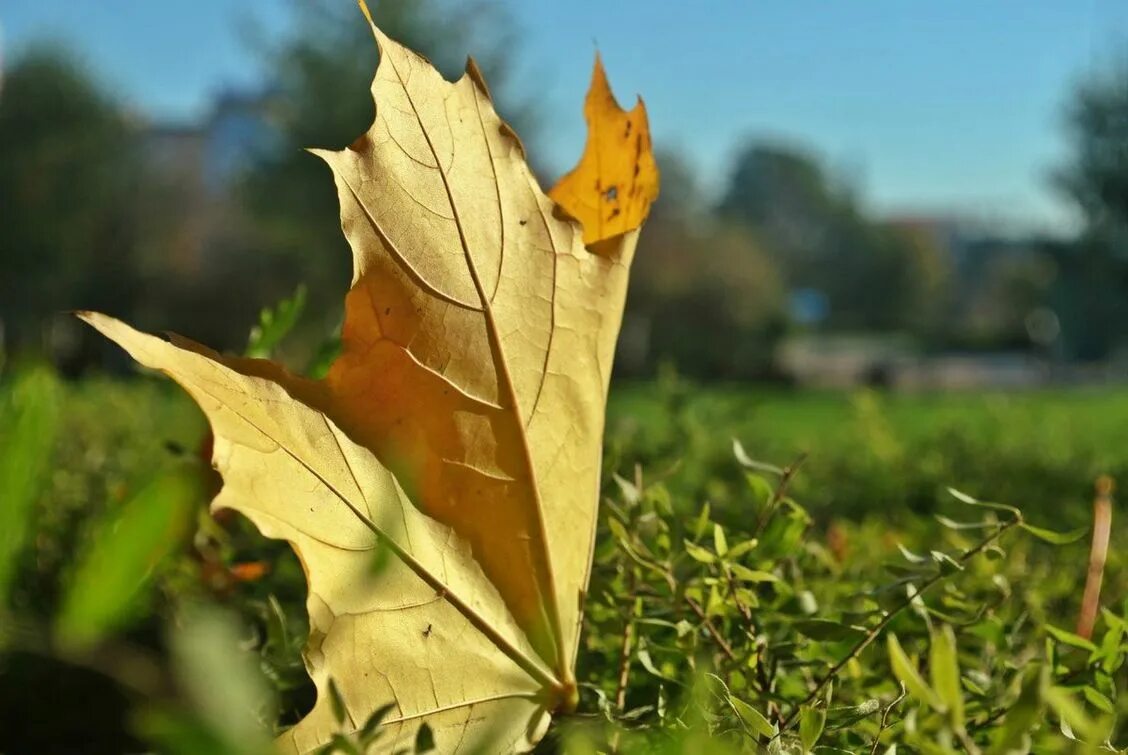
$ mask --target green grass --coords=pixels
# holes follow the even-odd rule
[[[1059,745],[1056,719],[1126,739],[1105,713],[1128,714],[1123,661],[1128,655],[1128,565],[1118,544],[1128,531],[1116,513],[1096,652],[1046,626],[1073,627],[1087,562],[1087,537],[1057,548],[1038,542],[1005,512],[970,508],[945,492],[948,487],[1021,507],[1028,522],[1061,531],[1090,524],[1093,481],[1101,472],[1128,481],[1120,440],[1128,419],[1128,390],[928,395],[796,391],[754,386],[702,386],[666,379],[613,386],[607,422],[604,498],[578,676],[584,683],[579,717],[559,725],[538,752],[579,752],[622,735],[623,752],[742,752],[775,723],[793,725],[786,738],[794,746],[805,736],[852,753],[898,741],[906,752],[930,752],[928,741],[963,736],[985,748],[1031,734],[1043,746]],[[223,737],[256,723],[228,705],[236,719],[215,718],[188,672],[200,659],[177,659],[194,631],[248,637],[238,649],[205,644],[223,668],[233,653],[263,672],[280,714],[262,723],[285,727],[308,710],[312,691],[299,654],[306,632],[302,569],[283,543],[265,540],[239,517],[218,521],[203,513],[206,495],[198,495],[196,527],[163,527],[184,542],[144,541],[152,496],[185,465],[201,469],[206,423],[191,400],[167,380],[95,378],[49,386],[59,419],[5,607],[0,604],[0,709],[16,710],[23,725],[43,732],[81,730],[123,749],[183,750],[186,741],[213,742],[205,750],[242,755],[255,749]],[[163,707],[124,694],[113,664],[97,665],[124,652],[154,662],[181,692]],[[733,459],[734,437],[755,460],[780,467],[808,454],[784,501],[773,497],[778,475],[754,472]],[[867,630],[886,632],[836,673],[832,705],[819,681]],[[926,701],[933,694],[923,683],[964,698],[967,731]],[[943,654],[964,673],[962,688],[934,678],[931,666]],[[627,622],[632,639],[623,707],[616,704]],[[23,690],[64,689],[53,708],[38,706]],[[193,613],[200,603],[229,609],[194,630]],[[907,601],[906,588],[933,580],[935,587],[923,600]],[[980,523],[971,531],[941,526],[936,514]],[[246,581],[234,576],[247,564],[265,565],[265,575]],[[101,642],[89,656],[67,655],[67,637],[75,647]],[[967,553],[994,532],[999,541],[979,557]],[[899,703],[895,673],[917,689]],[[0,413],[19,404],[0,382]],[[749,578],[734,594],[727,586],[733,573]],[[82,701],[96,698],[109,706],[95,715]],[[887,633],[894,633],[910,658],[898,657]],[[242,678],[231,683],[251,690],[264,681]],[[40,641],[53,633],[57,651]],[[896,619],[876,630],[889,611]],[[1025,715],[1024,728],[1006,729]]]
[[[1128,390],[1111,388],[1010,393],[891,394],[868,391],[848,392],[796,391],[748,386],[710,386],[672,385],[628,384],[614,387],[608,419],[608,447],[620,468],[637,461],[652,469],[681,461],[675,485],[682,491],[706,491],[724,503],[729,486],[719,485],[735,437],[755,459],[783,466],[804,452],[809,455],[794,491],[819,517],[863,517],[870,512],[932,512],[948,487],[1021,506],[1035,517],[1067,525],[1087,520],[1094,480],[1103,473],[1128,481],[1128,460],[1123,441],[1128,423]]]
[[[717,515],[737,522],[742,516],[737,503],[745,488],[742,471],[732,461],[732,439],[739,439],[751,458],[783,467],[805,452],[808,456],[791,490],[822,524],[840,518],[863,520],[873,513],[909,530],[932,527],[930,514],[949,505],[948,487],[1022,507],[1036,523],[1063,528],[1089,523],[1094,478],[1103,473],[1128,482],[1128,454],[1122,441],[1128,431],[1128,389],[984,394],[897,395],[868,392],[821,392],[734,385],[700,386],[668,380],[613,385],[608,412],[605,479],[616,473],[630,478],[637,463],[650,479],[661,475],[681,505],[691,509],[709,501]],[[89,535],[90,522],[147,480],[157,466],[179,455],[197,456],[207,427],[201,413],[179,388],[159,378],[113,379],[100,377],[63,384],[60,413],[62,420],[40,504],[37,527],[51,536],[40,538],[33,559],[29,554],[15,596],[22,602],[50,603],[59,572]]]
[[[1103,472],[1128,482],[1128,455],[1122,451],[1128,420],[1128,391],[1112,389],[1001,394],[898,395],[869,392],[810,392],[748,386],[701,386],[665,381],[613,385],[608,413],[604,479],[610,491],[613,473],[630,478],[637,463],[649,479],[662,478],[681,508],[692,511],[707,501],[721,520],[738,525],[744,515],[739,503],[746,489],[743,471],[732,460],[732,439],[739,439],[750,457],[782,467],[804,453],[809,455],[790,489],[822,526],[837,519],[862,521],[874,515],[903,531],[925,537],[935,524],[930,514],[951,509],[948,487],[1021,507],[1036,524],[1064,529],[1089,523],[1094,479]],[[57,582],[72,556],[91,536],[92,522],[144,484],[157,468],[179,456],[197,456],[207,427],[201,413],[181,390],[161,378],[112,379],[99,377],[62,385],[60,413],[62,420],[35,518],[40,537],[24,558],[13,598],[18,605],[54,606]]]

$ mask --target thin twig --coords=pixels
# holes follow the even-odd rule
[[[889,728],[888,723],[888,719],[892,711],[907,696],[907,691],[904,683],[900,683],[900,694],[883,709],[878,732],[875,737],[870,753],[870,755],[876,755],[879,747],[882,734]]]
[[[636,594],[635,585],[638,573],[631,569],[629,596],[627,613],[623,628],[619,662],[619,669],[615,703],[619,714],[623,713],[625,709],[626,691],[628,686],[630,669],[630,660],[633,649],[634,636],[634,604],[636,600]]]
[[[738,591],[738,585],[731,569],[730,570],[722,563],[721,568],[727,580],[729,591],[729,597],[732,599],[743,619],[745,624],[745,628],[750,638],[754,638],[757,632],[753,617],[750,608],[740,597]]]
[[[633,567],[630,572],[627,610],[623,629],[619,663],[619,669],[615,701],[617,713],[621,716],[625,712],[626,702],[626,696],[629,680],[631,654],[633,649],[635,626],[634,615],[637,592],[636,588],[638,573]],[[609,742],[611,753],[617,753],[619,749],[621,732],[617,727]]]
[[[986,728],[1001,718],[1009,712],[1011,708],[1009,707],[1000,707],[992,712],[983,719],[974,723],[972,727],[973,732]]]
[[[850,651],[821,678],[808,696],[795,706],[792,712],[780,725],[780,733],[784,732],[794,724],[801,708],[811,703],[848,663],[863,652],[901,612],[910,607],[915,600],[951,574],[939,569],[937,573],[917,587],[906,599],[891,610],[852,647]],[[996,541],[1005,532],[1021,523],[1021,519],[1016,517],[997,528],[992,534],[962,556],[956,561],[961,565],[965,564]]]
[[[739,596],[737,591],[738,587],[736,580],[731,570],[722,565],[722,570],[726,576],[729,588],[729,595],[732,599],[744,621],[746,632],[754,643],[757,631],[750,608]],[[766,674],[763,661],[763,648],[757,648],[756,678],[761,690],[765,695],[771,692],[771,683]],[[768,713],[770,717],[778,714],[777,705],[774,701],[768,700]]]
[[[764,510],[758,519],[754,531],[757,537],[761,535],[772,515],[785,496],[791,482],[807,458],[807,453],[803,452],[792,463],[780,471],[780,478]],[[730,594],[744,621],[746,630],[750,638],[754,638],[757,631],[750,608],[739,596],[737,583],[733,572],[721,565],[727,580]],[[765,669],[762,649],[758,649],[757,654],[756,675],[762,691],[765,695],[769,694],[773,685]],[[768,712],[770,716],[778,715],[777,704],[774,700],[768,702]]]
[[[690,607],[701,621],[709,633],[730,661],[735,661],[736,657],[731,647],[708,617],[700,605],[689,596],[685,595],[685,601]]]
[[[758,537],[763,534],[763,531],[775,510],[785,497],[789,486],[793,479],[808,457],[807,453],[803,452],[790,464],[783,469],[778,483],[765,508],[758,518],[754,531],[754,536]]]
[[[720,633],[699,604],[686,594],[684,599],[723,651],[729,660],[735,660],[735,654],[731,647]],[[624,544],[620,543],[621,548],[635,563],[656,573],[664,579],[669,590],[673,593],[677,591],[677,580],[669,568],[650,561],[642,557]],[[642,589],[649,594],[656,594],[651,591]]]
[[[980,749],[971,738],[966,730],[961,727],[955,730],[956,737],[968,755],[983,755]]]
[[[1096,495],[1094,501],[1094,518],[1092,540],[1086,582],[1076,630],[1077,634],[1086,639],[1091,638],[1097,615],[1099,611],[1101,589],[1111,531],[1113,479],[1103,474],[1096,482]]]

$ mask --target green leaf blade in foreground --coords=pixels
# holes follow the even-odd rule
[[[964,703],[960,683],[956,638],[951,626],[945,625],[932,633],[929,662],[932,687],[940,701],[946,706],[951,724],[957,730],[963,730],[965,724]]]
[[[826,723],[827,713],[824,707],[806,707],[802,709],[799,725],[799,734],[804,753],[809,753],[813,751],[816,744],[821,737]]]
[[[1065,545],[1073,543],[1084,537],[1089,531],[1089,527],[1082,527],[1066,532],[1059,532],[1035,526],[1022,522],[1019,526],[1023,529],[1042,541],[1055,545]]]
[[[1037,725],[1045,704],[1044,692],[1048,686],[1048,674],[1045,666],[1037,665],[1029,668],[1023,678],[1018,698],[1010,708],[1004,720],[1002,731],[995,740],[987,755],[1005,755],[1023,747],[1029,731]]]
[[[1070,631],[1064,630],[1049,624],[1043,625],[1047,633],[1060,644],[1069,646],[1090,652],[1097,652],[1097,647],[1093,642]]]
[[[761,713],[749,704],[736,697],[729,695],[728,700],[734,711],[745,725],[755,734],[766,737],[772,737],[778,732],[765,715]]]
[[[905,652],[895,635],[891,633],[887,637],[887,641],[889,660],[894,676],[904,684],[910,695],[934,710],[944,710],[944,705],[920,674],[916,666]]]
[[[159,473],[119,509],[111,512],[97,527],[93,541],[79,562],[62,604],[55,626],[59,642],[75,651],[91,647],[109,633],[129,621],[150,582],[155,569],[188,535],[195,511],[208,497],[208,484],[205,469],[199,463],[183,462]]]
[[[228,752],[244,755],[263,755],[271,751],[269,722],[276,718],[275,701],[255,653],[239,649],[244,630],[236,616],[216,607],[204,604],[190,604],[183,607],[169,641],[175,675],[200,719],[212,734],[225,744]]]
[[[0,603],[5,599],[14,577],[17,559],[26,538],[34,507],[51,462],[51,453],[59,427],[61,390],[58,380],[48,368],[32,368],[17,376],[5,403],[0,404]]]

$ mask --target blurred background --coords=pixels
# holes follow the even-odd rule
[[[663,364],[702,380],[753,380],[836,387],[971,388],[1107,382],[1128,374],[1128,8],[1111,0],[998,7],[959,1],[911,8],[891,1],[830,8],[714,1],[705,12],[639,2],[573,3],[378,2],[380,23],[456,77],[469,51],[478,57],[547,184],[570,167],[583,148],[582,100],[595,48],[601,51],[621,100],[646,96],[663,171],[662,196],[641,242],[616,368],[619,378],[653,376]],[[376,62],[374,46],[351,1],[256,3],[208,0],[173,9],[146,3],[6,2],[0,6],[3,52],[0,97],[0,342],[6,355],[42,353],[70,374],[85,370],[105,357],[61,310],[96,307],[150,328],[175,330],[222,348],[239,348],[259,309],[306,285],[309,306],[293,350],[311,349],[337,322],[350,266],[327,168],[302,147],[341,147],[366,128],[373,114],[367,87]]]

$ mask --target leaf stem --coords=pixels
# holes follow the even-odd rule
[[[616,711],[620,716],[625,712],[626,702],[626,696],[629,680],[631,655],[633,650],[635,627],[635,604],[637,597],[637,584],[638,572],[633,567],[630,572],[628,596],[628,605],[625,617],[619,661],[619,668],[615,701]],[[621,733],[617,728],[609,742],[611,753],[618,753]]]
[[[721,568],[725,575],[729,590],[729,595],[732,599],[744,621],[747,632],[751,637],[755,635],[756,629],[751,611],[744,601],[739,597],[737,584],[732,570],[722,563]]]
[[[636,588],[637,572],[631,569],[628,606],[622,634],[622,641],[619,660],[619,669],[615,702],[618,713],[622,714],[625,708],[626,692],[628,686],[630,669],[630,659],[633,648],[634,632],[634,605],[636,598]]]
[[[907,693],[904,683],[900,683],[900,692],[897,697],[893,700],[883,709],[878,731],[874,739],[870,753],[870,755],[877,755],[878,750],[882,734],[889,728],[888,720],[894,708],[906,697]]]

